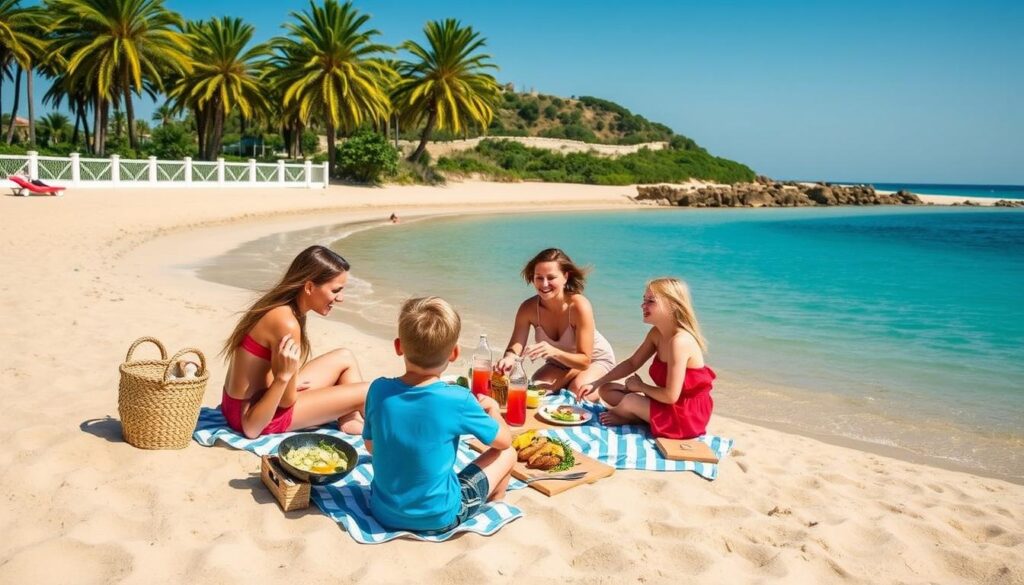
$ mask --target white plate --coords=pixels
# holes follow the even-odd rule
[[[574,411],[581,415],[581,419],[577,421],[566,421],[555,418],[550,415],[550,411],[556,410],[557,406],[543,406],[537,409],[539,416],[546,421],[552,424],[564,426],[573,426],[585,424],[593,418],[593,414],[587,410],[576,407],[573,407]]]

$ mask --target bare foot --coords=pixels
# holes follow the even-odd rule
[[[601,423],[607,426],[618,426],[626,424],[631,420],[616,413],[611,409],[600,414],[599,418]]]
[[[342,432],[353,435],[361,435],[364,425],[364,419],[361,413],[358,410],[339,418],[339,428]]]

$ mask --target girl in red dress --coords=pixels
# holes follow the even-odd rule
[[[659,278],[648,282],[641,305],[644,322],[652,326],[644,340],[630,358],[618,364],[604,376],[580,389],[580,397],[597,392],[610,408],[599,417],[602,423],[609,426],[644,422],[650,425],[653,436],[687,440],[704,434],[714,406],[710,393],[715,374],[704,362],[706,343],[696,318],[688,288],[682,281],[674,278]],[[635,373],[650,357],[654,357],[648,373],[655,385],[644,383]],[[616,382],[630,374],[624,383]]]

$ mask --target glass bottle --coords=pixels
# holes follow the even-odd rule
[[[471,389],[473,394],[490,396],[490,378],[493,366],[491,350],[485,334],[481,334],[479,343],[474,351],[472,359],[472,366]]]
[[[509,425],[520,426],[524,424],[526,420],[526,408],[528,379],[521,358],[516,360],[515,364],[509,374],[509,383],[507,399],[507,403],[506,420]]]

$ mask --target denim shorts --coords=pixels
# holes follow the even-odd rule
[[[469,463],[457,476],[461,491],[461,500],[459,512],[454,522],[449,526],[439,530],[425,531],[429,534],[440,534],[452,530],[475,514],[486,501],[490,491],[489,481],[483,470],[474,463]]]

